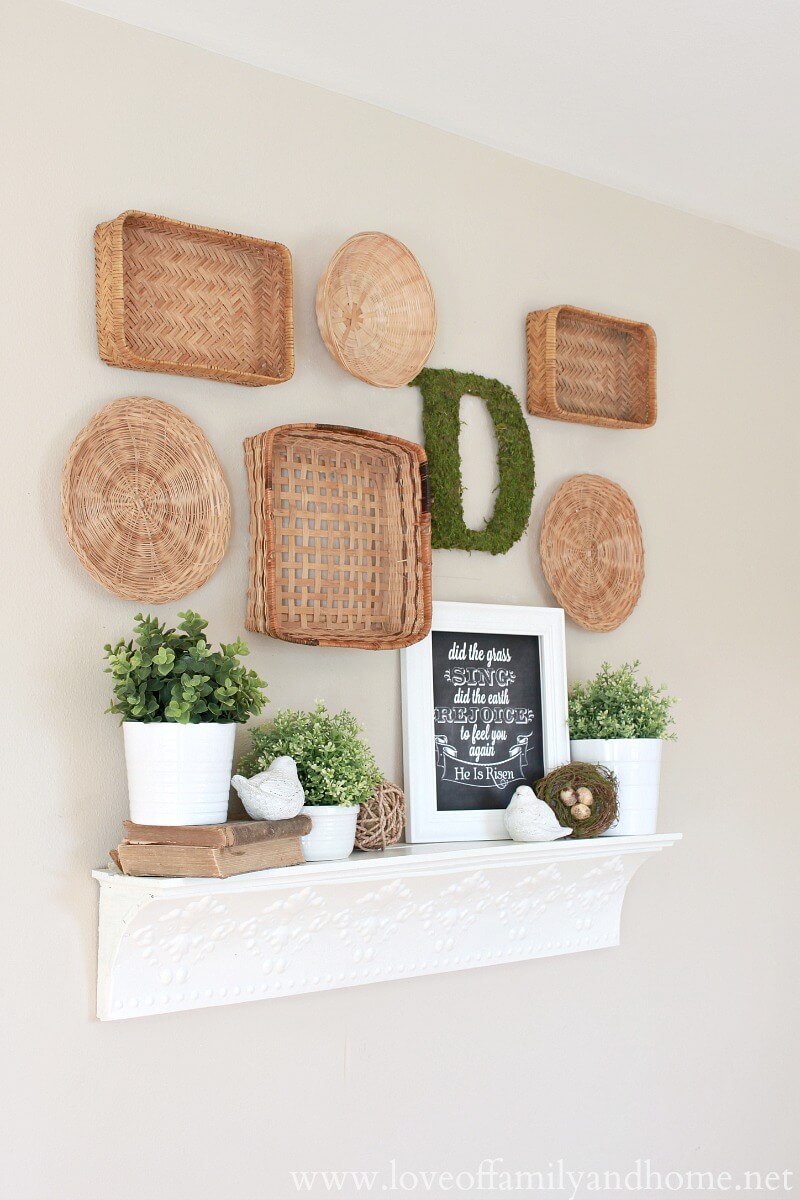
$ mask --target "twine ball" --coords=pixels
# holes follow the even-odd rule
[[[561,825],[573,828],[572,838],[596,837],[610,829],[618,820],[617,781],[613,773],[603,766],[586,763],[574,762],[554,769],[535,785],[536,794],[550,806]]]
[[[405,818],[405,799],[403,791],[391,782],[384,780],[376,788],[369,800],[361,804],[356,826],[355,847],[361,850],[382,850],[400,841],[403,833]]]

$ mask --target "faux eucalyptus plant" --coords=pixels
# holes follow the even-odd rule
[[[195,612],[187,611],[178,614],[181,619],[177,628],[170,628],[151,616],[136,615],[133,640],[105,645],[106,670],[113,678],[113,701],[107,711],[134,722],[194,724],[207,722],[240,723],[261,712],[266,702],[265,683],[256,673],[242,665],[239,659],[250,651],[241,639],[213,650],[204,635],[208,623]]]
[[[646,677],[642,683],[636,676],[641,663],[637,660],[632,663],[625,663],[615,670],[605,661],[595,678],[586,683],[575,683],[569,693],[569,730],[571,739],[654,739],[675,740],[675,735],[669,728],[675,723],[670,711],[676,700],[667,694],[663,686],[656,688]]]
[[[267,724],[251,730],[252,749],[239,763],[238,773],[249,777],[267,769],[275,758],[288,754],[296,761],[299,778],[304,787],[306,805],[354,805],[366,802],[382,778],[371,750],[361,735],[361,727],[353,714],[346,710],[332,715],[323,703],[318,703],[313,711],[280,710]]]

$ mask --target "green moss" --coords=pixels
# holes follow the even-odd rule
[[[433,547],[479,550],[495,554],[505,553],[523,534],[529,521],[535,485],[534,457],[529,430],[519,402],[511,389],[498,381],[472,374],[443,369],[424,369],[409,385],[420,387],[423,398],[423,429],[429,469]],[[495,430],[499,481],[494,512],[483,530],[470,529],[465,523],[462,503],[463,485],[459,442],[461,397],[473,395],[485,400]]]

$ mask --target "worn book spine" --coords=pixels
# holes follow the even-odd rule
[[[299,864],[304,861],[299,837],[293,837],[251,843],[243,846],[218,848],[163,844],[120,842],[116,853],[119,866],[126,875],[185,878],[223,878],[248,872]]]
[[[166,845],[177,845],[216,848],[241,846],[258,842],[303,836],[311,831],[311,818],[301,813],[295,817],[278,821],[244,820],[204,826],[161,826],[137,824],[129,820],[123,821],[127,842],[132,843]]]

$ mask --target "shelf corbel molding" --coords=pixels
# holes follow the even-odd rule
[[[106,868],[92,872],[100,887],[97,1013],[103,1021],[257,1000],[608,947],[619,944],[622,903],[629,881],[645,859],[678,841],[681,835],[668,834],[535,844],[503,842],[396,846],[384,852],[357,853],[343,862],[303,864],[221,880],[132,878]]]

